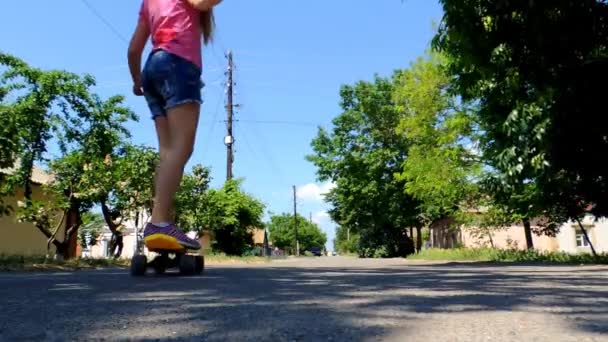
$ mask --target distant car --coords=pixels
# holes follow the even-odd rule
[[[319,247],[312,247],[310,251],[314,256],[321,256],[322,254],[322,249]]]

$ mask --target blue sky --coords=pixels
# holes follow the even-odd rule
[[[319,194],[331,186],[316,181],[315,168],[304,157],[311,152],[310,143],[317,133],[317,126],[331,127],[331,120],[340,113],[338,92],[341,85],[371,79],[376,73],[387,77],[394,69],[404,68],[427,49],[433,33],[433,23],[440,20],[442,12],[436,0],[312,0],[306,1],[284,0],[225,0],[216,8],[217,34],[215,43],[204,48],[204,102],[194,155],[187,168],[199,163],[212,167],[213,186],[220,186],[225,178],[224,111],[226,60],[223,55],[227,48],[233,50],[235,65],[235,103],[242,105],[236,114],[234,132],[236,147],[234,171],[236,177],[245,177],[244,188],[267,204],[267,211],[278,213],[293,211],[292,184],[299,188],[298,208],[307,218],[310,213],[328,235],[328,248],[333,249],[334,226],[324,214],[327,208]],[[130,95],[131,84],[126,61],[126,43],[135,27],[140,0],[88,0],[89,4],[110,24],[110,28],[86,6],[83,0],[58,1],[6,1],[0,14],[1,50],[15,55],[35,66],[91,74],[96,77],[98,85],[95,90],[104,97],[116,94],[127,94],[127,103],[140,117],[140,121],[128,124],[135,143],[157,146],[154,129],[144,99]]]

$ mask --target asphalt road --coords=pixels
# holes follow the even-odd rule
[[[243,341],[583,341],[608,341],[608,267],[594,266],[585,267],[415,263],[399,260],[361,260],[337,257],[301,260],[288,260],[259,265],[210,266],[201,277],[181,277],[174,275],[131,278],[126,270],[87,271],[68,273],[0,273],[0,341],[134,340]]]

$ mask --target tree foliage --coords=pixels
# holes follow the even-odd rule
[[[118,251],[116,256],[120,257],[122,234],[118,229],[124,219],[134,219],[138,211],[152,208],[153,174],[158,158],[157,153],[151,148],[143,146],[135,146],[128,143],[129,134],[124,125],[127,121],[135,118],[134,114],[122,105],[123,98],[117,96],[104,101],[95,98],[88,117],[70,118],[72,122],[66,124],[66,133],[70,137],[67,143],[60,139],[60,148],[64,155],[50,162],[50,169],[56,178],[50,187],[59,199],[63,192],[65,199],[82,215],[96,205],[101,207],[105,223],[113,234],[111,249]]]
[[[209,184],[211,180],[210,174],[211,170],[201,165],[195,165],[189,174],[184,175],[178,193],[176,194],[175,207],[175,221],[180,228],[186,231],[192,231],[196,232],[200,235],[204,229],[208,229],[210,225],[209,200]]]
[[[327,241],[327,237],[325,233],[321,231],[318,225],[307,220],[299,214],[295,217],[291,214],[285,213],[280,215],[272,215],[267,226],[270,234],[269,238],[273,245],[283,250],[288,250],[293,253],[295,249],[295,234],[294,225],[297,220],[297,226],[298,240],[301,252],[308,251],[313,247],[324,248]]]
[[[208,201],[206,218],[207,222],[206,226],[214,233],[215,239],[213,248],[229,255],[241,255],[249,248],[253,247],[253,229],[264,227],[262,220],[265,205],[257,199],[241,190],[242,180],[231,180],[226,182],[221,189],[212,189],[208,191],[207,197]]]
[[[334,251],[341,253],[351,254],[357,253],[359,242],[359,235],[355,233],[350,233],[348,228],[343,227],[340,226],[336,227],[334,243]]]
[[[124,125],[129,120],[137,120],[136,115],[123,105],[124,97],[116,96],[103,100],[89,90],[96,82],[90,75],[81,76],[64,71],[46,71],[32,67],[18,58],[5,54],[0,54],[0,63],[5,69],[0,80],[0,108],[5,126],[0,132],[3,143],[0,153],[0,164],[5,167],[15,165],[19,168],[15,174],[2,178],[2,196],[13,196],[18,187],[23,189],[24,197],[18,219],[31,222],[56,246],[58,251],[68,257],[68,247],[77,237],[77,232],[82,221],[80,215],[88,211],[96,203],[103,204],[114,197],[121,198],[122,202],[132,202],[134,192],[123,176],[112,170],[112,158],[118,155],[129,156],[132,149],[124,143],[130,136]],[[31,177],[34,164],[45,165],[48,160],[48,146],[54,142],[59,148],[60,156],[48,164],[54,181],[44,190],[51,193],[54,200],[48,203],[36,203],[32,197],[32,184]],[[122,163],[123,169],[129,168],[134,173],[147,171],[144,164],[133,166],[131,162]],[[57,227],[51,227],[53,212],[64,212]],[[65,221],[63,242],[58,239],[57,233]],[[137,180],[132,186],[146,186],[141,181]]]
[[[3,127],[1,131],[0,166],[4,168],[17,166],[18,170],[12,175],[3,179],[2,195],[12,195],[17,187],[23,188],[26,207],[30,205],[32,192],[31,175],[35,163],[44,163],[47,145],[55,133],[66,136],[70,135],[61,132],[63,118],[70,113],[80,113],[85,112],[89,95],[88,88],[95,83],[91,76],[81,77],[75,74],[59,70],[45,71],[32,67],[18,58],[4,53],[0,53],[0,66],[5,70],[0,76],[0,107]]]
[[[53,138],[59,139],[62,146],[68,144],[74,137],[67,129],[66,121],[73,117],[85,116],[89,113],[91,96],[88,90],[94,83],[94,79],[89,76],[82,77],[69,72],[56,70],[46,71],[32,67],[18,58],[4,53],[0,53],[0,61],[3,71],[0,77],[0,108],[5,126],[0,132],[3,144],[0,153],[0,164],[4,167],[16,167],[16,173],[3,177],[0,192],[0,197],[13,196],[19,187],[23,192],[23,200],[17,215],[18,220],[32,222],[55,246],[58,252],[70,257],[67,253],[71,241],[75,241],[79,220],[76,205],[72,200],[74,196],[66,196],[71,200],[46,203],[38,202],[33,199],[32,173],[35,164],[43,164],[46,160],[47,146]],[[55,211],[64,211],[57,227],[51,227]],[[57,241],[56,235],[65,220],[65,233],[63,241]]]
[[[105,221],[102,215],[98,213],[87,212],[82,215],[82,224],[79,230],[78,234],[79,242],[82,248],[87,248],[96,244],[99,238],[102,233],[105,226]]]
[[[449,57],[449,67],[453,89],[465,101],[479,104],[478,119],[485,133],[482,142],[484,157],[496,171],[493,181],[505,194],[526,197],[525,201],[507,202],[510,207],[535,206],[534,214],[553,214],[559,217],[577,218],[588,211],[599,217],[608,214],[608,167],[597,160],[608,151],[608,119],[598,112],[603,105],[603,84],[608,75],[608,4],[604,1],[591,0],[575,1],[570,0],[540,1],[441,0],[445,14],[443,22],[434,42],[435,46]]]
[[[405,256],[412,252],[411,242],[406,234],[406,227],[417,224],[416,208],[418,204],[412,197],[404,192],[404,181],[395,179],[394,175],[399,172],[406,158],[409,146],[407,140],[396,132],[402,116],[395,106],[392,96],[394,88],[392,80],[376,77],[373,82],[359,82],[353,86],[343,86],[341,90],[341,105],[343,112],[333,120],[334,127],[330,133],[321,127],[312,144],[314,154],[306,158],[316,166],[319,180],[335,182],[336,186],[327,194],[326,199],[334,207],[329,212],[331,218],[341,226],[348,227],[361,236],[358,252],[363,256]]]
[[[397,177],[405,182],[405,191],[419,201],[420,214],[428,224],[442,218],[455,215],[462,207],[467,207],[477,190],[477,181],[481,171],[481,162],[474,152],[478,137],[474,133],[475,124],[470,111],[465,106],[459,105],[456,97],[448,92],[449,78],[445,70],[445,58],[437,54],[432,54],[425,58],[420,58],[408,69],[398,72],[395,78],[395,87],[394,96],[398,110],[403,114],[398,130],[410,144],[407,157],[403,163],[403,172]]]

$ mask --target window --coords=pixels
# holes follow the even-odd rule
[[[579,247],[589,247],[589,243],[588,242],[585,238],[584,234],[581,232],[577,232],[576,235],[576,246]]]
[[[102,241],[102,245],[103,257],[109,257],[110,254],[109,249],[110,246],[109,245],[108,240],[104,239]]]

